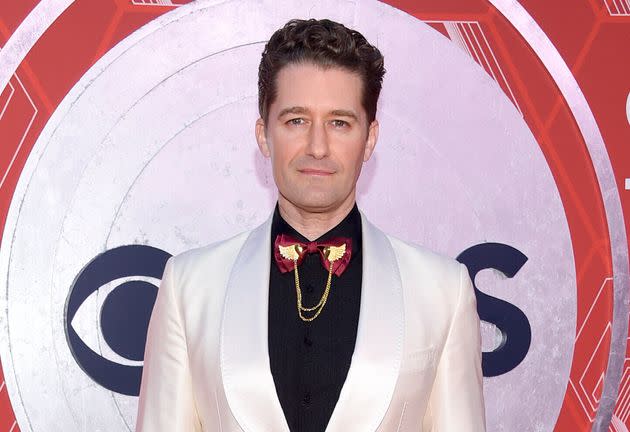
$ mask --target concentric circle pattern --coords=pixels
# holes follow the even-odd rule
[[[628,327],[628,237],[630,202],[630,2],[626,0],[579,0],[567,3],[501,0],[275,1],[76,0],[8,1],[0,7],[0,75],[9,78],[0,95],[0,361],[0,431],[133,431],[136,412],[138,379],[147,319],[165,261],[172,254],[231,236],[264,220],[276,202],[269,163],[257,154],[252,132],[256,114],[256,73],[262,47],[272,31],[292,17],[329,17],[359,29],[385,53],[387,72],[378,114],[382,130],[375,157],[366,165],[359,183],[358,203],[371,220],[389,232],[475,265],[479,308],[505,317],[482,323],[488,431],[627,431],[630,427],[630,349]]]

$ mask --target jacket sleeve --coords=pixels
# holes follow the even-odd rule
[[[193,396],[192,382],[186,343],[186,337],[179,308],[174,292],[177,282],[174,266],[174,259],[172,256],[167,262],[150,320],[147,337],[136,427],[136,432],[202,431],[196,411]]]
[[[476,300],[473,287],[465,265],[460,264],[459,286],[459,296],[448,334],[437,368],[436,375],[423,425],[423,432],[485,432],[485,414],[483,392],[483,378],[481,366],[481,348],[480,323],[476,307]]]

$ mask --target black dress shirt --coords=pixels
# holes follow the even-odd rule
[[[277,205],[272,219],[271,236],[271,257],[268,318],[268,342],[271,371],[279,400],[291,432],[323,432],[328,424],[348,372],[355,345],[360,306],[362,275],[362,243],[360,214],[356,204],[349,214],[335,227],[317,239],[321,241],[340,236],[352,238],[352,250],[350,263],[340,277],[333,275],[329,296],[321,314],[312,322],[304,322],[298,317],[294,272],[281,273],[274,259],[274,240],[279,233],[293,236],[296,240],[308,243],[307,239],[294,229],[281,217]],[[322,265],[319,254],[313,253],[307,255],[298,268],[302,293],[302,305],[311,308],[318,303],[325,289],[328,272]]]

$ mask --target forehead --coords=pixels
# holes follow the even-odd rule
[[[363,111],[361,103],[362,95],[362,79],[358,74],[339,67],[330,67],[326,68],[309,63],[289,64],[280,70],[276,78],[276,97],[270,108],[270,111],[277,111],[289,106],[300,106],[315,110],[324,109],[352,109],[362,113]]]

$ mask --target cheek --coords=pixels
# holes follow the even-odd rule
[[[363,163],[363,159],[365,146],[362,142],[358,143],[356,141],[345,146],[345,151],[339,154],[342,159],[345,170],[349,172],[356,173],[360,171]]]
[[[271,148],[271,157],[273,170],[277,173],[281,173],[287,171],[289,171],[293,163],[297,156],[297,153],[293,147],[291,146],[284,145],[284,143],[278,143],[281,145],[277,145]]]

